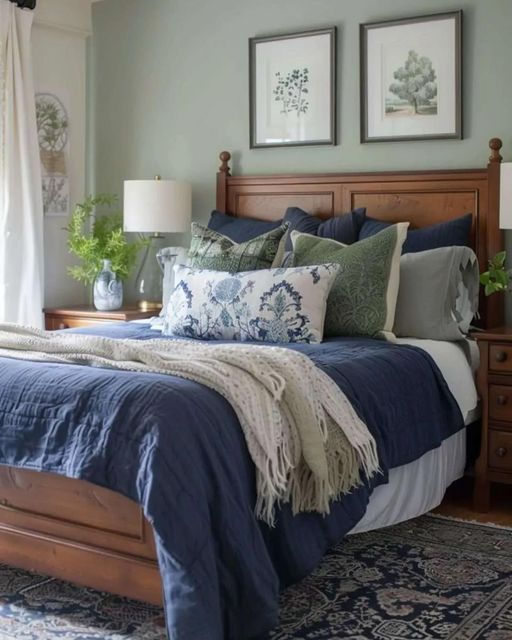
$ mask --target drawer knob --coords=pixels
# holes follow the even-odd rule
[[[69,325],[65,322],[63,321],[59,323],[59,330],[69,329]]]
[[[498,353],[497,351],[495,358],[497,362],[502,363],[506,361],[507,359],[507,353],[503,351],[499,351]]]
[[[504,395],[500,395],[497,397],[497,401],[499,405],[506,405],[508,401],[508,396]]]
[[[504,457],[507,455],[508,451],[508,449],[504,447],[499,447],[496,451],[496,455],[499,457]]]

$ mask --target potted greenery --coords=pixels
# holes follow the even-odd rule
[[[85,284],[94,285],[93,290],[94,305],[99,310],[105,311],[118,309],[122,306],[123,294],[122,282],[127,279],[136,262],[138,252],[145,243],[143,239],[132,243],[128,242],[123,230],[121,213],[117,212],[96,216],[92,215],[97,206],[113,209],[118,203],[117,195],[102,194],[95,197],[90,196],[82,203],[77,204],[71,217],[70,224],[66,229],[69,235],[67,243],[69,251],[81,260],[81,264],[69,267],[68,272],[75,279]]]
[[[512,275],[512,270],[506,269],[505,265],[506,257],[506,252],[503,251],[496,254],[488,263],[488,270],[484,272],[480,275],[480,282],[484,287],[485,295],[488,296],[494,293],[508,290]]]

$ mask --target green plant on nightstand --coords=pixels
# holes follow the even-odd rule
[[[512,269],[505,268],[506,252],[503,251],[496,254],[488,263],[488,270],[484,272],[480,275],[480,284],[484,286],[485,295],[488,296],[495,293],[508,290],[512,277]]]
[[[129,243],[123,230],[122,214],[118,211],[94,216],[96,206],[112,210],[117,207],[118,197],[110,194],[102,194],[94,197],[90,196],[82,203],[76,205],[69,224],[65,229],[68,233],[67,245],[70,252],[81,260],[81,264],[69,267],[68,272],[76,280],[94,286],[95,305],[102,310],[112,310],[122,305],[122,281],[126,280],[135,266],[139,250],[147,243],[144,239]],[[110,302],[97,300],[111,297]]]

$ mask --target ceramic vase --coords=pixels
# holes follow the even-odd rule
[[[95,308],[100,311],[111,311],[119,309],[122,305],[123,301],[123,286],[121,281],[117,279],[115,272],[112,271],[112,266],[111,261],[104,259],[102,269],[95,279],[93,290],[93,298]]]

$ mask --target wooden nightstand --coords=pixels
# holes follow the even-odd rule
[[[477,381],[482,401],[482,431],[480,456],[476,464],[476,473],[474,495],[474,507],[476,511],[487,512],[490,506],[490,482],[499,482],[512,484],[512,327],[500,327],[487,332],[472,334],[478,343],[480,351],[480,364]]]
[[[71,328],[86,327],[101,323],[107,323],[143,319],[150,318],[158,314],[158,311],[142,311],[135,307],[123,307],[119,310],[107,312],[102,311],[98,311],[92,306],[71,306],[59,308],[44,309],[46,330],[59,330]]]

